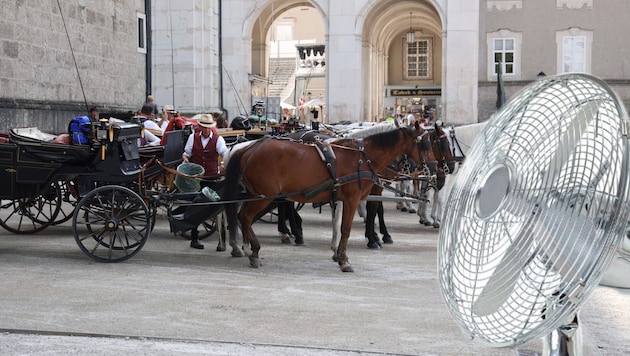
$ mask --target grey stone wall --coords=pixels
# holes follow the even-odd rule
[[[0,113],[1,133],[13,126],[36,126],[53,133],[63,132],[71,118],[77,115],[85,115],[88,107],[97,106],[101,112],[110,112],[138,110],[144,101],[146,90],[146,55],[137,51],[138,37],[137,13],[144,13],[144,0],[114,1],[60,0],[61,13],[57,1],[19,0],[0,0],[3,15],[0,19]]]

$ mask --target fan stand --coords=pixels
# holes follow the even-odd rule
[[[550,334],[543,338],[543,355],[548,356],[575,356],[582,355],[582,336],[581,329],[578,322],[578,316],[576,313],[571,322],[568,323],[551,332]]]

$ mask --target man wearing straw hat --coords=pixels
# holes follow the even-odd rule
[[[220,167],[218,163],[218,157],[226,154],[228,150],[224,138],[219,136],[215,128],[216,124],[211,114],[203,114],[199,120],[200,131],[189,136],[185,146],[182,158],[184,162],[190,162],[198,164],[204,167],[206,176],[214,176],[220,174]]]
[[[220,167],[218,163],[219,156],[224,156],[228,150],[224,138],[219,136],[215,128],[216,124],[212,115],[204,114],[199,119],[199,126],[200,130],[189,136],[182,155],[182,160],[186,163],[191,162],[202,166],[205,171],[205,176],[215,176],[220,174]],[[191,241],[191,247],[199,249],[203,249],[204,245],[200,243],[198,239],[194,237]],[[200,185],[204,186],[203,180]]]

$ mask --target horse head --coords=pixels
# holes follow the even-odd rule
[[[416,121],[413,125],[413,130],[416,134],[415,142],[415,146],[410,157],[414,162],[418,162],[426,175],[434,175],[436,172],[438,163],[436,158],[432,149],[430,133],[427,131]]]
[[[432,134],[432,142],[433,152],[438,161],[439,169],[443,171],[446,175],[454,172],[456,163],[449,141],[449,135],[444,131],[443,124],[441,121],[436,121],[434,132]]]

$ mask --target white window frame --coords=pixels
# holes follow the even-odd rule
[[[137,13],[137,51],[146,55],[147,51],[147,31],[146,18],[146,14],[141,13]]]
[[[494,47],[495,39],[502,39],[504,40],[509,39],[513,41],[513,51],[512,73],[505,72],[506,65],[505,61],[502,62],[503,68],[502,75],[504,79],[513,80],[520,80],[522,75],[521,63],[522,55],[522,33],[503,29],[498,31],[487,33],[486,39],[487,55],[487,81],[497,81],[497,75],[495,61],[495,49]]]
[[[593,31],[583,30],[576,28],[569,29],[556,32],[557,56],[557,70],[558,74],[575,72],[586,73],[591,73],[592,46],[593,36]],[[582,43],[584,47],[581,53],[575,50],[575,43]],[[576,63],[581,63],[582,68],[576,67]],[[582,56],[578,59],[576,56]]]
[[[293,41],[294,37],[294,21],[289,21],[285,20],[280,22],[275,26],[274,31],[274,36],[273,41]]]
[[[407,44],[406,39],[403,39],[403,57],[404,61],[403,66],[403,76],[404,80],[433,80],[433,37],[416,37],[415,42],[417,47],[421,42],[426,42],[427,48],[427,52],[425,55],[419,54],[413,55],[414,57],[419,58],[423,57],[426,58],[426,68],[427,76],[410,76],[409,73],[409,44]]]

